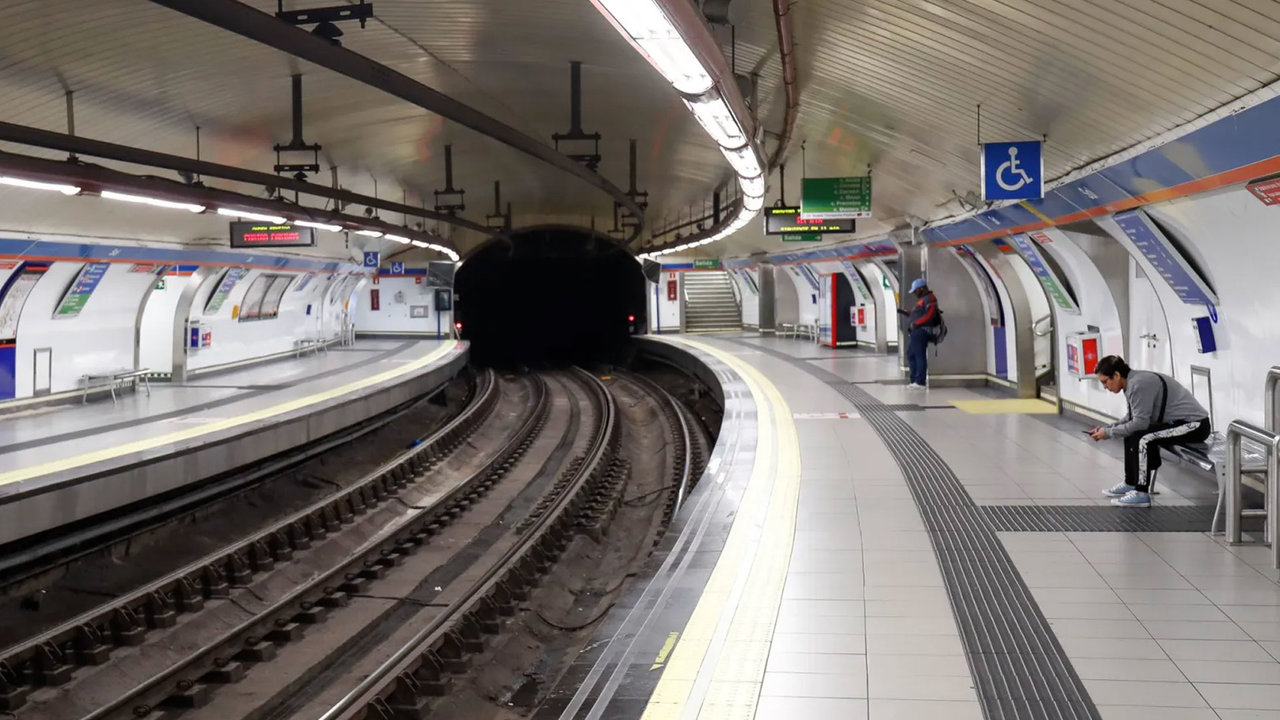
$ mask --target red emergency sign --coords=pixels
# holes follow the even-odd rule
[[[377,289],[370,289],[370,306],[372,310],[376,311],[380,309],[380,291]]]
[[[672,279],[667,282],[667,301],[676,301],[678,297],[678,285],[676,280]]]

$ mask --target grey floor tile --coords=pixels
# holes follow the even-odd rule
[[[1280,662],[1239,662],[1204,660],[1178,660],[1177,666],[1188,680],[1197,683],[1280,684]]]
[[[1082,638],[1101,638],[1134,639],[1150,638],[1151,636],[1141,623],[1136,620],[1091,620],[1069,619],[1053,619],[1048,622],[1059,638],[1077,637]]]
[[[1219,608],[1228,618],[1238,622],[1280,622],[1280,606],[1260,605],[1224,605]]]
[[[1205,700],[1197,690],[1195,686],[1188,682],[1158,682],[1123,680],[1085,680],[1084,683],[1096,705],[1135,705],[1153,707],[1200,708],[1207,707]]]
[[[1157,640],[1159,644],[1175,662],[1186,660],[1210,660],[1252,662],[1266,662],[1274,659],[1259,643],[1248,641],[1188,640]]]
[[[867,656],[868,676],[892,676],[915,673],[924,676],[949,676],[971,678],[971,673],[966,657],[962,655],[898,655],[872,654]]]
[[[867,720],[868,716],[867,700],[861,699],[789,697],[780,696],[776,697],[761,697],[756,709],[755,720],[796,720],[800,718],[807,720]]]
[[[798,613],[779,613],[774,632],[813,634],[866,635],[866,624],[863,616],[829,616],[809,615]]]
[[[1069,658],[1121,658],[1144,659],[1168,659],[1166,652],[1154,639],[1069,638],[1058,638]]]
[[[1117,596],[1127,604],[1196,604],[1209,605],[1216,604],[1198,590],[1194,589],[1171,590],[1165,589],[1158,592],[1152,592],[1147,589],[1133,589],[1121,588],[1114,591]]]
[[[1250,636],[1235,623],[1211,621],[1170,621],[1144,620],[1142,624],[1153,637],[1159,639],[1220,640],[1251,640]],[[1252,638],[1256,639],[1271,639],[1269,638]]]
[[[1134,620],[1135,616],[1127,606],[1120,602],[1100,603],[1063,602],[1040,600],[1038,604],[1045,617],[1051,620],[1064,619],[1097,620]]]
[[[1122,603],[1120,596],[1113,590],[1109,588],[1032,588],[1032,593],[1038,603],[1050,602],[1057,603]]]
[[[834,674],[867,678],[868,656],[857,654],[770,652],[766,669],[770,672],[787,673],[809,673]]]
[[[924,587],[944,587],[941,571],[935,562],[906,562],[895,564],[864,564],[865,581],[868,586],[877,585]]]
[[[1263,710],[1280,710],[1280,685],[1249,684],[1196,683],[1196,687],[1213,708]]]
[[[862,600],[864,595],[864,583],[862,577],[838,573],[788,573],[782,598],[790,600],[806,599],[811,600]]]
[[[868,696],[873,699],[925,700],[946,701],[972,701],[977,697],[970,677],[952,675],[938,676],[929,676],[922,673],[909,673],[895,674],[883,672],[870,672]]]
[[[1254,640],[1263,641],[1280,642],[1280,623],[1276,622],[1240,622],[1238,626]]]
[[[958,629],[954,619],[949,613],[945,616],[923,617],[866,617],[866,632],[868,636],[884,635],[897,636],[934,635],[949,635],[958,636]]]
[[[963,654],[963,648],[959,637],[955,635],[916,635],[906,636],[884,635],[871,635],[866,638],[867,654],[873,657],[880,655],[952,655]]]
[[[868,695],[865,674],[789,673],[766,671],[761,691],[762,696],[814,697],[823,698],[864,698]]]
[[[1072,657],[1071,663],[1081,678],[1089,680],[1128,680],[1166,682],[1185,682],[1189,679],[1180,671],[1179,666],[1167,659],[1100,658]]]
[[[791,614],[825,617],[862,617],[865,613],[865,603],[860,600],[794,600],[782,599],[779,609],[779,617]]]
[[[1214,605],[1147,604],[1129,604],[1128,608],[1138,619],[1144,622],[1153,621],[1194,621],[1203,622],[1226,621],[1232,620],[1220,609]]]
[[[1220,720],[1220,716],[1214,710],[1206,708],[1177,708],[1142,706],[1116,706],[1098,705],[1098,710],[1103,720]],[[1253,718],[1250,720],[1263,720],[1260,718]]]
[[[854,529],[849,531],[837,530],[814,531],[797,530],[794,536],[792,554],[812,551],[835,550],[857,550],[863,547],[861,533]]]
[[[803,653],[866,654],[868,644],[864,635],[850,635],[786,633],[775,632],[772,638],[771,652]]]
[[[950,602],[943,593],[940,597],[890,600],[869,599],[865,601],[865,613],[868,618],[877,617],[951,617],[953,612]]]
[[[869,720],[919,720],[936,718],[950,720],[982,720],[983,716],[980,706],[976,699],[971,702],[952,701],[871,699],[869,703]]]
[[[799,552],[793,551],[790,559],[789,572],[855,572],[861,577],[862,559],[862,550],[808,550]]]

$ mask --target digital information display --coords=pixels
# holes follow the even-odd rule
[[[230,248],[298,247],[315,247],[315,228],[299,227],[287,224],[276,224],[256,222],[231,222],[230,227],[231,238]]]
[[[765,234],[770,235],[822,233],[851,233],[855,231],[856,224],[854,219],[802,218],[799,207],[768,207],[764,209],[765,223]]]

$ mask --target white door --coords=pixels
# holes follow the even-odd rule
[[[1158,295],[1150,280],[1136,263],[1131,259],[1130,264],[1133,279],[1130,283],[1130,331],[1128,364],[1137,369],[1150,370],[1173,376],[1172,354],[1169,338],[1168,322]]]

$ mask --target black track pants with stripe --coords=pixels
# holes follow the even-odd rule
[[[1204,441],[1210,435],[1210,426],[1208,418],[1197,421],[1184,421],[1152,426],[1146,430],[1124,438],[1125,450],[1125,483],[1143,492],[1148,491],[1149,471],[1159,468],[1161,463],[1160,448],[1193,443]]]

